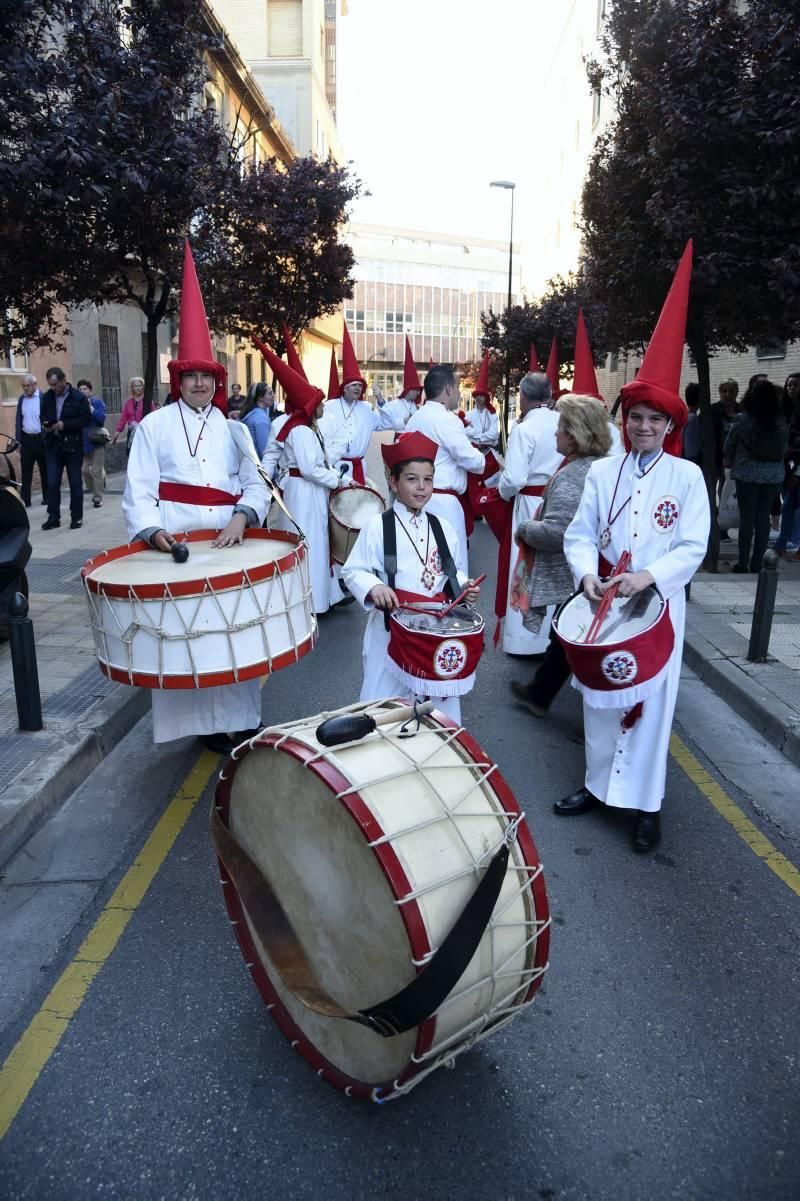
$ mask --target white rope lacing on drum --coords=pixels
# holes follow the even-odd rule
[[[259,581],[253,582],[249,570],[245,569],[237,586],[219,591],[206,579],[202,592],[195,597],[175,596],[167,582],[160,598],[140,599],[135,585],[127,585],[125,600],[130,607],[128,625],[123,625],[120,606],[102,592],[95,596],[84,580],[90,611],[90,621],[100,662],[114,665],[108,642],[110,624],[124,650],[126,671],[132,683],[134,672],[145,672],[144,667],[134,667],[133,643],[139,632],[157,640],[157,675],[159,687],[163,689],[165,676],[175,674],[174,669],[168,670],[165,660],[166,646],[171,643],[185,644],[189,670],[177,674],[191,674],[194,687],[199,687],[203,672],[197,662],[193,642],[211,636],[224,635],[227,644],[228,660],[223,669],[232,670],[236,683],[243,665],[237,662],[234,635],[259,626],[267,671],[272,673],[275,654],[269,643],[266,625],[272,608],[272,616],[284,615],[289,633],[288,645],[278,653],[293,653],[296,662],[299,658],[299,648],[309,635],[298,636],[291,608],[301,605],[306,621],[304,629],[315,635],[316,619],[313,609],[307,555],[301,559],[298,547],[291,552],[291,566],[284,570],[276,561],[272,580],[276,581],[282,604],[275,607],[273,589],[265,589],[263,599],[259,597]],[[202,628],[195,628],[202,607],[211,601],[220,625],[209,627],[207,618]],[[172,634],[164,628],[167,609],[181,627]],[[248,618],[239,618],[245,598],[255,607],[256,613]],[[290,594],[294,578],[300,580],[300,595],[292,606]],[[228,618],[221,599],[235,593],[232,612]],[[157,620],[153,621],[153,604],[158,604]],[[110,614],[110,623],[103,621],[103,613]]]

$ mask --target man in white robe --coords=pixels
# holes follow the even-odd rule
[[[468,472],[481,475],[485,466],[484,455],[470,442],[464,427],[456,415],[460,397],[458,378],[451,368],[440,365],[431,369],[426,376],[424,386],[426,402],[410,420],[406,428],[407,432],[423,433],[438,445],[435,467],[433,495],[427,506],[428,511],[448,522],[456,533],[458,545],[458,554],[454,553],[455,564],[460,574],[469,575],[466,523],[460,498],[466,493]]]
[[[519,395],[520,420],[513,426],[509,437],[503,470],[499,474],[497,487],[502,498],[513,503],[512,532],[523,522],[535,519],[541,504],[541,497],[545,486],[563,459],[556,447],[558,415],[552,407],[551,387],[546,375],[528,372],[521,380]],[[500,546],[499,554],[507,559],[508,582],[502,644],[504,653],[518,655],[544,654],[548,645],[553,606],[549,608],[538,634],[524,628],[523,615],[509,605],[514,568],[519,554],[519,548],[511,537],[509,547]],[[503,565],[498,561],[498,573]]]
[[[466,431],[473,445],[485,452],[497,447],[499,435],[499,426],[497,413],[489,407],[489,402],[484,394],[474,392],[475,406],[467,415]]]
[[[581,814],[601,803],[637,811],[632,846],[643,853],[658,845],[669,741],[680,676],[685,622],[685,587],[699,567],[706,552],[710,523],[708,496],[701,470],[681,456],[681,432],[687,420],[687,408],[678,391],[691,266],[691,242],[685,251],[636,380],[622,388],[622,401],[629,454],[597,460],[588,472],[580,506],[564,537],[564,551],[575,579],[590,600],[599,602],[610,586],[617,583],[619,597],[633,597],[654,583],[667,603],[675,641],[668,661],[652,678],[636,683],[640,669],[636,654],[623,647],[601,663],[604,688],[575,684],[583,694],[586,759],[585,787],[553,805],[560,816]],[[629,567],[617,576],[613,573],[624,551],[631,555]]]
[[[140,424],[132,444],[122,508],[130,541],[141,539],[160,551],[169,553],[176,533],[199,529],[212,529],[221,531],[210,546],[220,550],[241,543],[247,526],[260,526],[267,511],[268,492],[253,463],[239,452],[225,418],[226,373],[213,358],[209,333],[188,241],[185,249],[178,359],[169,363],[173,403],[148,414]],[[261,717],[261,693],[258,679],[237,684],[197,689],[152,690],[154,740],[159,743],[195,734],[213,751],[226,754],[238,740],[259,728]]]

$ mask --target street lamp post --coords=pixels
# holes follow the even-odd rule
[[[506,351],[505,378],[505,388],[503,408],[502,435],[502,445],[505,450],[508,427],[508,418],[510,402],[510,347],[508,341],[508,316],[510,312],[512,297],[513,256],[514,193],[516,184],[512,181],[502,180],[490,182],[490,186],[509,190],[511,194],[508,280],[506,335],[507,346]]]

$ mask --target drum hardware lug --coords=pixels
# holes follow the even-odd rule
[[[414,715],[405,722],[398,733],[398,738],[411,738],[415,736],[421,728],[421,715],[419,712],[419,703],[415,701],[413,707],[414,711]],[[412,730],[409,729],[409,725],[415,721],[417,726]]]
[[[385,1038],[393,1037],[397,1035],[400,1031],[396,1029],[389,1018],[384,1015],[369,1014],[361,1011],[353,1019],[366,1026]]]

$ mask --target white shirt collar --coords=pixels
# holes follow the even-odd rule
[[[398,498],[393,503],[393,509],[395,513],[402,522],[407,525],[412,525],[417,527],[427,519],[424,509],[416,513],[407,508]]]
[[[198,409],[193,406],[188,404],[182,397],[178,397],[178,402],[187,412],[193,416],[201,417],[208,416],[213,405],[213,397],[202,409]]]

